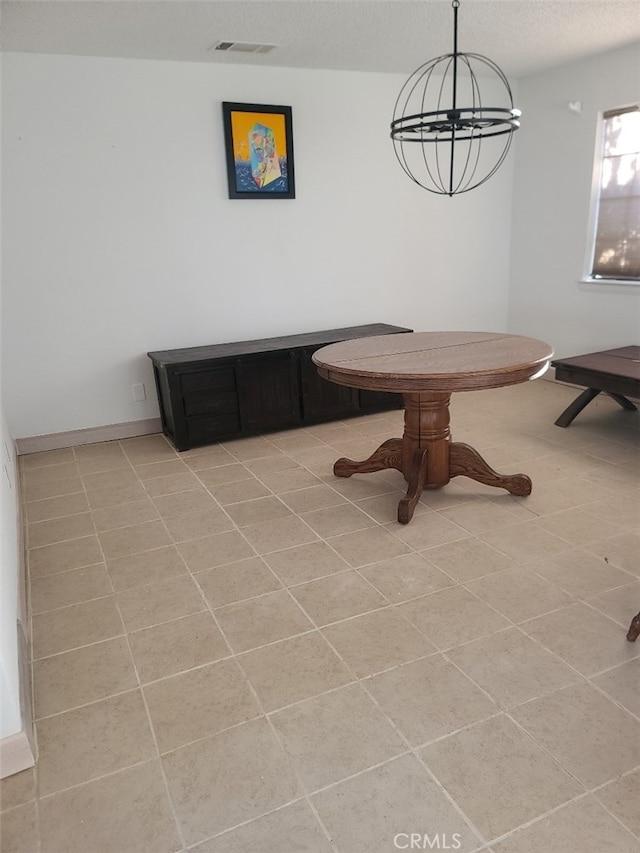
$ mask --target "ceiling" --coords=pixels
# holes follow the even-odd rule
[[[451,52],[453,15],[450,0],[34,0],[1,0],[1,50],[74,55],[262,65],[324,69],[408,73],[428,59]],[[459,12],[459,50],[484,54],[499,64],[508,76],[521,77],[640,40],[640,0],[461,0]],[[222,53],[211,49],[219,40],[270,43],[279,46],[268,54]]]

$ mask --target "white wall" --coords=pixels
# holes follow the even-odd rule
[[[19,731],[22,726],[20,714],[20,692],[18,658],[18,639],[17,622],[19,611],[18,589],[19,581],[19,516],[17,502],[17,472],[14,445],[6,423],[2,401],[2,387],[0,382],[0,593],[0,740]],[[2,92],[2,79],[0,73],[0,96]],[[0,249],[2,244],[0,227]]]
[[[454,199],[433,196],[412,184],[395,161],[387,128],[404,76],[18,54],[3,55],[3,158],[5,406],[15,438],[142,419],[157,415],[151,368],[146,351],[308,331],[371,322],[387,322],[415,328],[506,329],[512,157],[485,187]],[[224,100],[293,106],[297,200],[228,200],[220,103]],[[133,403],[130,385],[146,382],[148,402]]]
[[[0,739],[21,731],[19,674],[18,663],[18,638],[17,623],[19,612],[18,587],[19,557],[19,547],[15,453],[3,412],[0,412],[0,451],[2,455],[0,474],[2,480],[0,491]]]
[[[560,357],[640,342],[640,287],[581,283],[585,258],[598,112],[638,101],[640,97],[640,43],[518,81],[518,101],[523,113],[522,127],[518,134],[515,167],[511,257],[509,331],[546,339]],[[567,104],[577,101],[582,103],[581,115],[571,111]]]

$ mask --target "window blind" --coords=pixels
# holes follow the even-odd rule
[[[601,278],[640,281],[640,104],[629,107],[607,111],[603,115],[603,142],[592,273],[592,278]]]

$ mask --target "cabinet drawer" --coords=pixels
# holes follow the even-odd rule
[[[221,414],[234,413],[238,411],[237,393],[234,390],[230,391],[221,391],[216,393],[210,392],[194,393],[185,395],[184,400],[184,410],[186,416],[217,413]]]
[[[186,419],[187,433],[188,439],[193,442],[197,442],[206,443],[207,440],[214,441],[220,436],[232,434],[239,432],[240,428],[239,418],[237,414],[223,414],[219,415],[191,417]]]
[[[183,393],[188,393],[211,390],[235,389],[235,374],[232,366],[227,366],[205,371],[201,371],[181,374],[181,389]]]

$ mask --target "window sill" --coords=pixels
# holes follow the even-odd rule
[[[599,285],[605,287],[619,286],[626,287],[640,287],[640,281],[636,280],[612,279],[584,277],[579,280],[579,283],[591,285]]]

